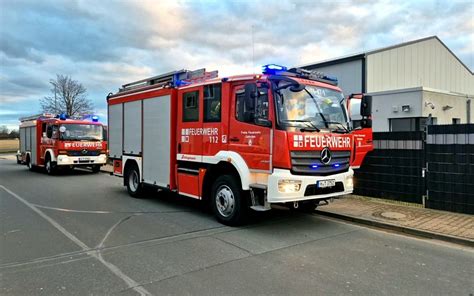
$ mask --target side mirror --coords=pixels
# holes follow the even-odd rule
[[[246,112],[251,111],[249,112],[254,112],[255,106],[255,102],[257,95],[257,85],[254,83],[249,83],[245,85],[245,91],[244,95],[245,101],[245,109],[244,109]]]
[[[372,112],[372,96],[366,96],[364,95],[362,99],[360,111],[360,113],[363,117],[367,117],[371,116]]]
[[[368,118],[365,118],[361,120],[361,128],[372,128],[372,119]]]
[[[46,134],[48,138],[52,138],[53,133],[52,128],[48,128]]]

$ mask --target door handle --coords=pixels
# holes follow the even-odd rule
[[[231,142],[237,142],[241,140],[237,137],[233,137],[229,139]]]

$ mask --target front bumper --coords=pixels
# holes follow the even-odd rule
[[[58,166],[66,165],[79,166],[102,165],[106,164],[107,158],[106,154],[101,154],[98,156],[92,156],[80,157],[76,156],[60,155],[57,157],[56,162]]]
[[[268,179],[267,194],[267,201],[270,203],[281,203],[308,200],[327,199],[333,197],[352,193],[353,189],[353,170],[349,169],[347,172],[326,176],[293,175],[289,170],[279,169],[275,169]],[[289,180],[299,182],[301,185],[298,191],[294,192],[280,192],[278,183],[282,180]],[[338,186],[334,187],[334,190],[339,190],[336,192],[329,192],[333,189],[321,190],[322,194],[314,194],[317,189],[315,188],[317,181],[321,181],[324,180],[334,180]]]

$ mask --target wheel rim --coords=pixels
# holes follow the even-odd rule
[[[49,174],[51,171],[51,164],[49,160],[46,162],[46,170]]]
[[[233,213],[235,206],[235,199],[232,190],[226,185],[221,185],[218,189],[215,197],[215,201],[217,209],[220,215],[224,217],[228,217]]]
[[[132,170],[129,175],[129,183],[130,189],[134,192],[136,192],[138,188],[139,185],[138,174],[135,170]]]

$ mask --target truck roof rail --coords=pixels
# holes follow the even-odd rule
[[[174,87],[184,85],[200,80],[204,80],[217,77],[217,71],[206,72],[205,68],[192,71],[184,69],[170,72],[125,84],[119,89],[119,93],[147,86],[153,85],[162,86],[169,85]]]
[[[39,114],[33,115],[25,117],[19,118],[19,121],[22,122],[28,121],[35,120],[42,118],[54,118],[55,116],[54,114],[48,113],[41,113]]]

